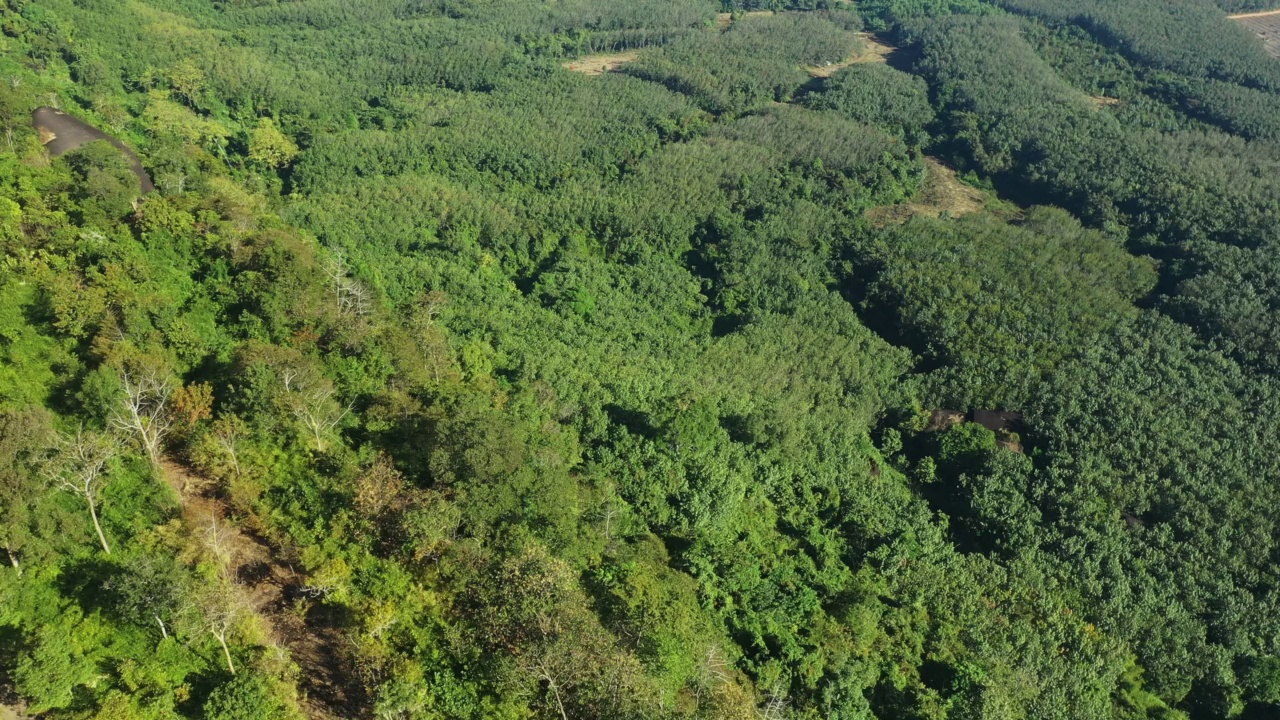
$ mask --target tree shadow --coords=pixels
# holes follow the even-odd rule
[[[116,618],[115,605],[116,595],[110,590],[108,581],[120,573],[122,568],[113,561],[97,558],[84,558],[71,561],[63,566],[61,574],[55,584],[61,594],[75,601],[86,615],[98,611]]]

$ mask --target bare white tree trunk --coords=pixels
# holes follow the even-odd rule
[[[562,699],[560,689],[560,684],[546,668],[544,664],[537,667],[540,678],[547,683],[557,704],[557,707],[562,720],[567,720],[567,714]]]
[[[240,435],[239,431],[232,423],[227,423],[221,427],[215,426],[214,438],[217,445],[227,457],[231,464],[236,477],[240,477],[241,469],[238,460],[238,442]]]
[[[335,390],[325,387],[317,387],[298,393],[292,408],[294,416],[311,432],[318,452],[324,452],[326,447],[325,436],[335,428],[351,411],[351,406],[341,407],[332,399]]]
[[[220,643],[230,673],[234,675],[236,672],[226,640],[227,633],[229,629],[224,627],[219,630],[215,630],[213,633]]]
[[[87,502],[95,530],[105,554],[110,554],[111,552],[100,523],[92,494],[86,490],[84,495]]]
[[[162,632],[162,636],[165,640],[169,637],[166,626],[158,614],[153,616],[157,622]]]
[[[164,439],[172,432],[175,420],[170,403],[175,384],[172,378],[154,367],[140,369],[125,369],[120,372],[120,379],[125,392],[117,413],[111,420],[112,426],[133,435],[141,446],[154,467],[158,467]]]
[[[106,480],[107,463],[116,455],[117,445],[115,439],[107,435],[87,432],[81,427],[75,436],[60,435],[57,444],[57,452],[47,471],[64,491],[71,492],[83,498],[88,506],[97,536],[105,553],[110,554],[110,549],[98,515],[98,496]]]
[[[364,316],[371,311],[371,294],[368,288],[358,280],[350,276],[350,268],[341,252],[335,252],[330,258],[325,268],[326,274],[332,283],[336,310],[342,315]]]

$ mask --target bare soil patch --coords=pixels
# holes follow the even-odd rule
[[[1236,21],[1260,37],[1267,52],[1274,57],[1280,58],[1280,9],[1266,12],[1252,13],[1229,16],[1232,20]]]
[[[627,52],[589,55],[561,64],[569,70],[592,76],[597,76],[614,71],[623,65],[635,60],[639,55],[639,51],[627,51]]]
[[[1091,96],[1089,98],[1092,103],[1098,108],[1115,106],[1120,104],[1120,99],[1116,98],[1101,96]]]
[[[355,677],[347,666],[341,632],[322,606],[309,601],[305,587],[305,578],[297,572],[298,563],[295,551],[270,542],[251,528],[234,524],[229,503],[211,492],[212,483],[189,467],[166,457],[161,465],[162,477],[180,496],[183,512],[183,521],[191,533],[205,533],[212,523],[218,526],[230,549],[230,575],[234,578],[244,600],[264,622],[275,645],[286,649],[299,670],[298,687],[303,691],[302,706],[307,717],[313,720],[333,720],[364,717],[361,699],[356,696]],[[306,613],[298,613],[297,607],[309,608]]]
[[[854,64],[871,63],[887,63],[888,57],[899,49],[870,33],[861,32],[857,34],[860,40],[861,49],[857,53],[842,61],[821,66],[811,66],[803,68],[813,77],[822,78],[832,77],[839,70]]]
[[[881,225],[905,221],[913,216],[919,215],[933,217],[945,216],[956,217],[981,211],[986,206],[986,197],[982,191],[960,181],[954,170],[937,158],[926,156],[924,161],[926,166],[926,174],[923,186],[916,198],[909,202],[896,205],[874,208],[867,211],[867,216],[874,224]]]

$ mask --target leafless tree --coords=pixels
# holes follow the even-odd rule
[[[611,481],[606,483],[604,490],[605,497],[601,506],[596,512],[597,517],[604,521],[604,533],[607,541],[612,542],[614,538],[612,533],[614,520],[620,515],[621,511],[619,505],[615,487]]]
[[[244,437],[245,429],[243,421],[233,415],[229,415],[220,418],[214,422],[210,431],[210,437],[214,445],[226,458],[231,465],[236,477],[240,476],[241,470],[238,458],[239,441]]]
[[[562,699],[562,690],[568,688],[572,683],[572,679],[566,676],[562,667],[553,666],[544,656],[531,659],[527,658],[519,665],[523,671],[532,675],[541,682],[545,683],[555,701],[562,720],[567,720],[568,716]]]
[[[98,512],[101,491],[107,480],[107,465],[118,452],[118,444],[114,437],[107,434],[87,431],[81,426],[74,435],[59,433],[55,442],[55,452],[46,469],[52,480],[63,490],[85,499],[100,543],[106,555],[112,553],[100,523]]]
[[[173,378],[161,369],[153,366],[142,368],[123,368],[119,373],[124,392],[116,413],[110,421],[113,427],[131,434],[142,448],[154,467],[158,468],[164,440],[173,430],[175,418],[170,402],[175,386]]]
[[[332,284],[334,294],[335,306],[340,309],[342,294],[342,281],[348,277],[350,269],[343,252],[335,249],[329,256],[324,265],[324,269]]]
[[[287,366],[280,374],[286,391],[284,400],[288,410],[311,434],[318,451],[324,452],[326,445],[325,437],[351,412],[351,406],[341,406],[335,398],[336,392],[331,382],[317,372]]]
[[[234,558],[233,531],[220,522],[216,516],[211,513],[208,525],[205,528],[202,539],[204,547],[215,562],[224,580],[230,581],[233,577]]]
[[[367,287],[358,280],[352,277],[350,267],[341,251],[335,251],[329,258],[325,265],[325,272],[332,284],[336,309],[340,314],[360,317],[368,314],[372,308],[372,296]]]
[[[235,674],[236,670],[229,648],[228,643],[239,624],[249,613],[249,608],[237,585],[228,581],[220,581],[209,584],[197,597],[197,605],[194,613],[202,630],[211,634],[217,639],[223,651],[226,664],[230,673]]]
[[[223,651],[229,672],[236,673],[228,642],[241,620],[250,613],[250,608],[235,576],[235,564],[234,531],[219,520],[212,512],[208,523],[199,537],[206,553],[218,569],[218,576],[195,594],[189,615],[195,618],[199,630],[213,635],[218,641]]]
[[[423,297],[420,303],[421,311],[420,317],[424,323],[428,325],[432,324],[437,316],[447,303],[448,299],[447,295],[442,291],[436,290],[428,293]]]
[[[712,644],[700,658],[698,663],[695,690],[695,697],[701,700],[703,692],[710,690],[729,681],[730,677],[730,665],[718,648]]]
[[[185,185],[188,178],[187,173],[179,172],[168,173],[160,178],[158,178],[166,190],[166,195],[182,194],[185,190]]]
[[[770,695],[765,704],[757,710],[757,716],[762,720],[782,720],[786,715],[788,703],[787,699],[782,696]]]

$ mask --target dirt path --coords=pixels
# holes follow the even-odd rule
[[[341,632],[320,603],[310,603],[310,610],[302,617],[294,610],[295,602],[306,597],[303,577],[295,570],[298,566],[296,555],[291,549],[275,547],[252,529],[237,526],[229,520],[231,509],[227,503],[209,492],[211,483],[190,468],[171,458],[164,458],[161,468],[163,478],[178,494],[182,503],[184,523],[192,533],[205,533],[212,523],[216,523],[230,547],[231,572],[246,601],[263,620],[275,645],[286,649],[299,670],[298,686],[303,693],[302,706],[308,718],[315,720],[336,720],[364,717],[361,700],[352,689],[354,679],[347,666]]]
[[[1275,10],[1264,12],[1243,14],[1229,16],[1230,19],[1239,23],[1260,38],[1266,51],[1274,57],[1280,58],[1280,10]]]
[[[1261,17],[1280,16],[1280,9],[1275,10],[1231,15],[1228,16],[1229,19],[1235,20]]]

